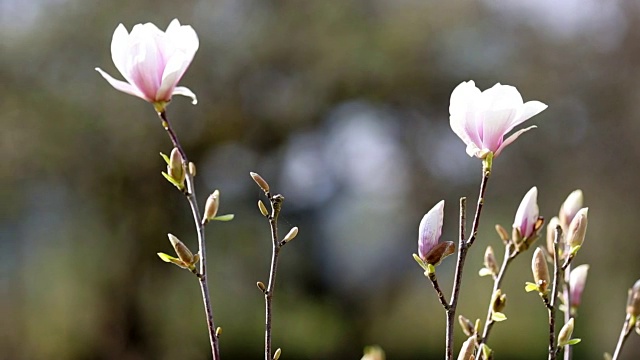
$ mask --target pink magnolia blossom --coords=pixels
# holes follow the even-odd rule
[[[191,97],[193,105],[197,103],[196,95],[186,87],[177,87],[177,84],[189,66],[199,46],[199,41],[197,35],[191,26],[181,25],[178,20],[174,19],[164,32],[151,23],[135,25],[129,34],[122,23],[117,27],[113,35],[111,46],[112,59],[116,67],[126,81],[117,80],[99,68],[95,68],[112,86],[118,90],[141,98],[154,104],[163,105],[171,100],[173,95],[180,95]]]
[[[571,270],[570,275],[570,295],[571,307],[578,307],[581,303],[582,294],[584,290],[585,285],[589,268],[589,265],[583,264]]]
[[[525,103],[516,88],[512,86],[497,84],[483,92],[478,89],[473,81],[460,83],[453,91],[450,102],[450,124],[453,131],[467,146],[466,151],[469,156],[474,156],[483,159],[491,152],[496,158],[503,149],[514,141],[523,133],[535,127],[533,126],[517,131],[505,140],[504,136],[515,127],[544,110],[548,106],[538,101],[529,101]]]
[[[518,229],[522,238],[526,239],[534,235],[536,222],[539,216],[539,208],[537,204],[537,187],[533,186],[526,194],[522,200],[517,210],[514,221],[513,227]]]
[[[565,230],[567,229],[575,216],[582,207],[583,205],[583,194],[581,190],[575,190],[569,195],[562,205],[560,209],[559,218],[561,223]]]
[[[426,261],[431,250],[435,248],[441,236],[444,216],[444,199],[438,203],[426,214],[425,214],[420,223],[419,228],[418,251],[419,257]]]

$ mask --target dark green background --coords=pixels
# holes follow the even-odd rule
[[[358,359],[365,344],[381,344],[390,359],[443,358],[444,316],[431,287],[410,255],[416,251],[417,227],[422,215],[441,199],[446,199],[444,240],[456,239],[458,197],[468,195],[470,205],[475,203],[481,162],[466,155],[463,144],[449,129],[448,118],[449,95],[456,85],[472,78],[482,90],[497,83],[516,85],[526,100],[540,100],[550,107],[527,123],[540,128],[524,135],[496,159],[478,241],[467,262],[460,312],[470,318],[485,317],[491,280],[477,278],[485,245],[491,244],[502,254],[492,226],[498,222],[510,229],[520,199],[531,186],[538,185],[541,214],[549,220],[572,189],[581,188],[591,212],[586,243],[575,262],[592,264],[576,328],[576,359],[601,359],[604,351],[612,352],[623,320],[627,290],[640,275],[638,235],[640,206],[638,159],[640,155],[640,7],[635,1],[429,1],[407,0],[280,1],[246,0],[158,1],[0,0],[0,328],[0,359],[205,359],[209,350],[198,286],[192,275],[160,261],[154,253],[171,250],[165,233],[172,232],[194,249],[195,234],[184,198],[159,175],[165,165],[157,152],[170,152],[170,143],[150,105],[113,89],[94,69],[97,65],[120,79],[110,57],[111,36],[116,26],[151,21],[164,29],[174,17],[193,26],[200,38],[200,49],[181,83],[196,92],[201,103],[194,107],[184,98],[176,98],[167,111],[190,157],[198,166],[197,187],[200,203],[216,188],[221,191],[221,213],[236,213],[235,221],[207,227],[210,278],[216,323],[224,328],[220,346],[224,360],[262,357],[263,300],[255,281],[266,281],[270,251],[269,228],[255,206],[261,194],[247,173],[257,170],[286,198],[281,227],[300,226],[300,236],[283,250],[275,302],[274,346],[283,348],[283,359]],[[546,313],[537,295],[524,293],[524,283],[531,280],[529,252],[516,260],[503,285],[509,299],[505,312],[509,320],[495,327],[491,341],[499,359],[543,359],[546,351]],[[450,257],[438,270],[441,283],[449,295],[454,260]],[[640,355],[640,339],[633,333],[622,358],[633,359]],[[456,329],[458,346],[463,335]]]

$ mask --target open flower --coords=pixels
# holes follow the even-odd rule
[[[151,23],[135,25],[129,34],[122,23],[117,27],[113,35],[111,46],[112,59],[116,67],[126,81],[117,80],[99,68],[95,68],[115,89],[141,98],[153,104],[162,109],[166,103],[170,101],[173,95],[180,95],[191,97],[193,105],[197,103],[196,95],[186,87],[177,87],[177,84],[189,66],[199,46],[199,39],[192,27],[181,25],[175,18],[164,32]]]
[[[452,129],[467,146],[466,150],[469,155],[483,159],[491,152],[496,158],[503,149],[514,141],[523,133],[536,127],[532,126],[518,131],[505,140],[504,136],[516,126],[546,109],[548,106],[538,101],[531,101],[524,103],[522,97],[515,87],[506,85],[496,84],[491,88],[481,92],[472,80],[458,85],[452,93],[450,103],[450,124]]]
[[[450,241],[438,243],[442,233],[443,220],[444,214],[444,199],[433,207],[423,218],[420,223],[419,228],[418,251],[419,257],[425,264],[437,265],[447,256],[451,255],[455,249],[455,245]]]

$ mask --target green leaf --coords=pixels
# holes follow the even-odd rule
[[[496,322],[499,322],[507,320],[507,319],[506,315],[500,312],[493,312],[491,316],[492,320]]]
[[[423,260],[417,255],[418,254],[413,253],[413,259],[417,262],[419,266],[423,268],[423,270],[427,271],[427,267]]]
[[[163,177],[180,190],[184,190],[184,186],[176,181],[175,179],[168,174],[164,172],[162,172]]]
[[[430,276],[431,274],[435,274],[436,270],[434,265],[430,264],[426,264],[426,272],[427,276]]]
[[[491,353],[492,355],[493,350],[485,344],[481,344],[481,349],[483,356],[484,359],[488,359],[491,358]]]
[[[569,345],[573,345],[577,344],[581,342],[581,339],[579,338],[575,338],[570,340],[566,343]]]
[[[486,276],[493,276],[493,272],[489,269],[487,268],[483,268],[479,270],[479,276],[483,277]]]
[[[211,219],[213,221],[221,221],[225,222],[233,220],[235,215],[233,214],[227,214],[223,215],[217,216]]]
[[[570,256],[575,256],[580,249],[581,247],[581,245],[575,245],[577,246],[572,246],[570,250]]]
[[[525,291],[527,292],[538,291],[539,287],[535,284],[530,282],[526,282]]]
[[[189,267],[190,266],[178,258],[173,257],[167,254],[160,252],[156,254],[161,258],[159,259],[163,260],[165,262],[172,263],[182,268],[188,269]]]
[[[167,165],[169,165],[170,160],[168,156],[165,154],[161,152],[160,151],[160,156],[164,159]]]

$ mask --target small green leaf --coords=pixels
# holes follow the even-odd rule
[[[479,270],[479,276],[483,277],[486,276],[492,276],[493,274],[493,273],[490,269],[486,268],[483,268]]]
[[[170,160],[168,156],[165,154],[161,152],[160,151],[160,156],[164,159],[167,165],[169,165]]]
[[[429,276],[433,274],[435,274],[436,270],[434,265],[430,264],[426,264],[426,272],[425,272],[427,276]]]
[[[189,265],[188,265],[178,258],[173,257],[167,254],[160,252],[156,254],[161,258],[159,259],[163,260],[165,262],[172,263],[180,267],[185,269],[189,268]]]
[[[525,291],[527,292],[538,291],[539,289],[539,287],[535,284],[530,282],[526,282]]]
[[[484,359],[490,359],[492,354],[493,350],[485,344],[481,344],[481,349],[483,356]]]
[[[500,312],[493,312],[491,316],[492,320],[496,322],[499,322],[507,320],[507,319],[506,315]]]
[[[417,262],[419,266],[423,268],[423,270],[427,271],[427,267],[423,260],[416,254],[414,252],[413,257],[413,259]]]
[[[233,214],[224,214],[226,215],[221,215],[213,218],[210,220],[215,221],[221,221],[225,222],[233,220],[235,215]]]
[[[575,338],[570,340],[566,343],[569,345],[573,345],[577,344],[581,342],[581,339],[579,338]]]
[[[165,262],[172,262],[172,259],[177,259],[165,253],[159,252],[157,254],[160,258],[162,260]]]
[[[176,181],[175,179],[168,174],[164,172],[162,172],[163,177],[175,186],[180,190],[184,190],[184,186]]]
[[[577,246],[572,246],[570,250],[570,255],[571,257],[575,256],[580,249],[581,247],[581,245],[575,245]]]

